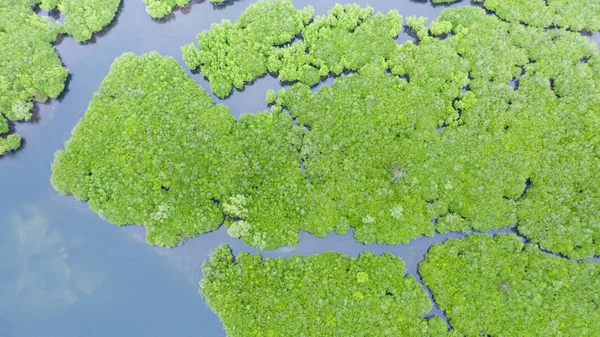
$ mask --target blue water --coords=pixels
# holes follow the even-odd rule
[[[125,0],[115,23],[91,42],[82,45],[67,37],[55,47],[71,75],[64,97],[39,106],[32,122],[16,124],[17,132],[24,137],[24,148],[0,159],[0,174],[4,194],[0,206],[0,337],[187,336],[225,336],[221,324],[198,293],[198,282],[201,277],[200,267],[210,250],[222,243],[229,243],[236,254],[241,251],[258,252],[227,235],[224,229],[186,241],[183,247],[168,249],[149,246],[145,241],[143,228],[134,226],[120,227],[112,225],[101,219],[83,202],[59,195],[51,186],[49,180],[53,155],[70,137],[71,130],[83,115],[90,100],[116,57],[129,51],[139,54],[154,50],[164,55],[171,55],[182,64],[180,46],[194,41],[197,33],[224,19],[234,20],[252,1],[237,1],[222,9],[214,9],[208,1],[194,4],[186,10],[177,10],[165,20],[153,20],[146,14],[142,0]],[[362,251],[390,252],[403,258],[408,271],[418,279],[417,266],[431,244],[466,234],[449,234],[417,239],[406,245],[393,246],[357,244],[351,235],[341,236],[332,235],[320,240],[302,232],[300,244],[294,248],[283,248],[263,253],[268,257],[310,254],[332,250],[355,256]],[[267,109],[263,94],[268,90],[282,87],[277,79],[266,76],[225,100],[214,99],[228,106],[234,115]],[[357,1],[383,12],[396,8],[404,17],[415,14],[434,18],[443,7],[433,7],[427,3],[404,0]],[[298,8],[312,2],[317,14],[324,14],[337,1],[293,1]],[[208,91],[210,85],[199,75],[189,75]],[[411,39],[406,35],[400,35],[399,42]],[[442,315],[434,306],[431,314]]]

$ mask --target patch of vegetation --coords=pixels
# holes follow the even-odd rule
[[[191,43],[182,47],[183,57],[189,68],[194,69],[199,68],[203,75],[209,79],[213,92],[219,97],[225,97],[229,95],[233,87],[240,88],[250,81],[267,71],[267,58],[278,46],[291,41],[312,18],[313,8],[309,6],[301,10],[297,10],[290,0],[263,0],[249,6],[233,24],[228,20],[224,20],[219,24],[213,24],[210,30],[201,32],[197,37],[198,48]]]
[[[402,16],[396,11],[391,11],[386,15],[379,13],[373,15],[374,10],[370,7],[361,8],[358,4],[351,4],[343,5],[337,4],[329,11],[327,16],[317,16],[302,32],[302,41],[277,50],[269,56],[268,64],[269,72],[279,73],[279,79],[283,81],[299,81],[309,85],[314,85],[320,82],[322,77],[330,74],[339,75],[345,70],[357,70],[381,57],[388,59],[395,50],[397,45],[395,38],[402,29]]]
[[[594,208],[600,205],[595,171],[600,159],[592,149],[596,147],[599,84],[597,80],[600,56],[595,46],[586,37],[561,29],[548,30],[503,22],[474,7],[444,11],[438,20],[452,22],[454,36],[443,41],[454,40],[456,52],[469,62],[469,90],[454,105],[458,115],[445,123],[452,125],[439,133],[451,137],[439,147],[441,152],[456,151],[455,159],[445,163],[445,170],[458,179],[449,182],[453,186],[465,186],[473,182],[473,177],[481,177],[481,185],[471,188],[470,199],[455,196],[448,209],[466,218],[474,229],[485,230],[501,224],[518,223],[520,232],[545,249],[575,257],[600,255],[600,230],[595,224]],[[473,164],[468,178],[460,173],[468,160]],[[495,189],[495,197],[487,193]]]
[[[89,201],[91,206],[114,223],[139,223],[149,227],[149,242],[162,245],[176,245],[183,238],[216,228],[223,218],[230,234],[253,246],[265,249],[297,243],[299,230],[323,236],[333,231],[346,234],[352,227],[358,242],[398,244],[435,231],[483,231],[517,224],[520,232],[545,249],[572,257],[600,255],[600,230],[595,224],[595,210],[600,207],[596,172],[600,159],[595,150],[599,146],[600,54],[587,38],[564,29],[549,30],[502,21],[475,6],[446,10],[427,28],[425,18],[408,17],[407,23],[419,40],[389,47],[399,14],[377,15],[354,6],[336,6],[329,16],[316,20],[302,31],[312,37],[290,46],[277,46],[307,21],[302,12],[281,1],[259,2],[233,25],[221,25],[200,35],[233,34],[242,45],[262,35],[269,42],[267,54],[305,44],[309,55],[347,70],[359,69],[314,93],[299,72],[292,77],[302,81],[279,93],[269,92],[266,98],[272,105],[272,112],[243,116],[236,122],[224,107],[214,108],[206,93],[199,89],[172,60],[167,62],[155,54],[138,58],[127,56],[117,62],[71,140],[55,161],[53,183],[58,190]],[[226,65],[212,69],[218,87],[229,93],[235,76],[258,76],[265,71],[265,63],[251,70],[247,53],[237,52]],[[349,35],[361,36],[363,26],[388,35],[377,42],[383,46],[359,52],[351,47],[340,54],[334,54],[328,34],[337,34],[351,45]],[[259,25],[261,17],[270,22],[278,15],[289,15],[290,30],[273,40],[272,25]],[[194,62],[208,56],[194,46],[186,46],[183,53]],[[233,27],[253,27],[247,37],[237,36]],[[144,116],[149,122],[122,124],[136,115]],[[181,127],[198,114],[196,129]],[[229,51],[238,44],[225,45],[208,52]],[[206,122],[209,138],[196,135]],[[118,133],[117,137],[103,137],[103,132]],[[84,150],[97,143],[97,151]],[[149,140],[140,136],[160,135]],[[270,14],[269,8],[282,8]]]
[[[337,80],[331,88],[325,87],[314,95],[306,85],[298,84],[286,91],[279,99],[299,124],[310,126],[310,131],[303,139],[303,161],[309,181],[326,196],[318,204],[330,205],[352,224],[358,241],[394,243],[405,242],[421,234],[431,235],[434,230],[443,231],[485,230],[519,224],[519,230],[546,249],[572,256],[590,256],[600,254],[600,232],[594,224],[594,210],[598,202],[595,173],[599,158],[592,150],[596,145],[595,135],[597,108],[597,52],[585,37],[561,29],[547,31],[503,22],[475,7],[447,10],[427,29],[423,20],[409,18],[409,23],[420,38],[419,45],[403,44],[387,63],[394,76],[384,74],[386,65],[371,65],[352,75]],[[450,38],[438,39],[431,27],[452,26]],[[438,217],[441,221],[433,226],[430,219]],[[508,85],[511,81],[518,82],[518,89]]]
[[[62,32],[69,34],[78,42],[83,42],[89,40],[94,32],[100,31],[112,22],[118,10],[121,0],[32,0],[40,4],[41,8],[49,11],[57,9],[65,16]],[[31,2],[31,0],[20,0],[23,2]]]
[[[6,119],[14,121],[25,121],[31,119],[32,101],[42,102],[50,98],[56,98],[63,91],[68,72],[64,67],[52,45],[59,33],[70,33],[76,40],[81,41],[89,39],[94,31],[98,31],[111,22],[117,10],[120,1],[109,0],[95,1],[77,1],[73,0],[53,1],[42,1],[41,8],[48,9],[59,8],[65,15],[65,24],[53,23],[47,18],[40,18],[33,10],[38,1],[10,0],[0,3],[0,74],[0,134],[5,134],[9,131]],[[18,135],[0,136],[0,154],[19,148],[21,141]]]
[[[578,0],[531,0],[527,1],[515,0],[474,0],[474,2],[479,3],[488,10],[493,11],[500,19],[513,23],[520,23],[541,28],[552,27],[556,27],[567,28],[574,31],[582,31],[595,32],[600,30],[600,3],[594,1]],[[455,2],[458,0],[432,0],[433,3],[450,3]]]
[[[535,245],[522,243],[521,239],[512,233],[494,236],[476,234],[462,239],[451,239],[430,249],[425,260],[419,267],[424,283],[431,289],[441,310],[445,311],[453,327],[468,336],[582,336],[591,335],[600,330],[600,295],[597,290],[600,286],[600,263],[588,261],[573,261],[543,253]]]
[[[400,258],[387,254],[380,256],[370,253],[363,253],[357,258],[352,258],[339,253],[330,252],[309,256],[296,255],[289,258],[263,259],[257,254],[240,253],[235,260],[228,246],[223,245],[212,252],[212,256],[203,263],[204,278],[201,283],[201,293],[205,296],[210,307],[219,315],[229,336],[363,336],[431,336],[460,335],[455,332],[448,332],[444,321],[439,317],[423,318],[432,307],[426,293],[411,275],[405,275],[404,263]]]
[[[147,228],[148,241],[158,245],[175,246],[184,238],[216,229],[224,219],[232,236],[240,237],[253,246],[272,249],[298,240],[298,231],[306,205],[308,187],[298,165],[298,154],[294,146],[300,142],[303,128],[292,126],[290,117],[284,113],[266,113],[242,115],[237,122],[226,107],[214,104],[208,95],[181,68],[174,59],[153,52],[139,57],[126,53],[116,60],[85,115],[75,128],[72,139],[67,142],[65,151],[58,152],[53,167],[52,183],[60,193],[69,193],[82,200],[88,200],[91,208],[115,224],[144,224]]]
[[[6,136],[6,138],[0,138],[0,154],[3,154],[10,151],[13,151],[19,148],[21,144],[21,137],[15,134],[11,134]]]
[[[224,106],[214,104],[208,95],[192,81],[173,58],[163,58],[155,52],[138,57],[128,52],[116,60],[92,101],[84,118],[76,126],[65,150],[57,152],[53,168],[52,183],[60,193],[70,193],[82,200],[88,200],[91,208],[115,224],[146,224],[149,243],[176,246],[181,238],[216,229],[222,221],[222,213],[211,199],[230,189],[230,181],[221,179],[220,169],[225,168],[224,161],[229,151],[235,120]]]
[[[307,85],[297,84],[278,98],[299,124],[310,126],[310,131],[303,139],[303,160],[308,179],[323,198],[318,203],[338,212],[341,218],[349,219],[358,241],[394,243],[405,242],[421,234],[431,235],[435,231],[488,230],[517,224],[523,233],[546,249],[572,256],[588,256],[600,254],[600,231],[594,226],[594,208],[598,201],[594,169],[598,164],[598,156],[593,153],[595,134],[597,109],[597,52],[585,37],[562,30],[547,31],[503,22],[475,7],[447,10],[427,29],[423,20],[409,18],[409,24],[419,36],[419,44],[406,43],[386,63],[373,64],[352,75],[337,80],[332,88],[324,87],[315,95]],[[442,40],[435,36],[445,32],[453,34]],[[385,75],[386,66],[397,76]],[[507,84],[518,80],[517,90]],[[436,226],[430,222],[432,218],[440,218]]]
[[[160,19],[171,13],[175,7],[182,7],[188,5],[190,2],[190,0],[143,0],[146,5],[146,12],[151,16],[156,19]],[[211,3],[216,4],[222,4],[230,0],[210,0]]]
[[[175,6],[184,6],[189,4],[190,0],[143,0],[146,5],[146,12],[154,18],[162,18],[171,12]]]
[[[6,118],[15,121],[30,120],[33,106],[32,99],[41,102],[50,97],[55,98],[62,92],[67,73],[52,45],[61,30],[61,26],[51,23],[48,18],[41,19],[32,9],[32,4],[17,0],[0,3],[0,68],[0,121],[0,134],[6,134],[9,130]],[[17,149],[20,145],[20,137],[16,135],[10,135],[5,138],[0,138],[0,155],[8,151]]]
[[[298,151],[304,131],[302,127],[292,125],[291,118],[286,113],[280,112],[268,113],[264,112],[257,114],[243,114],[237,122],[233,133],[236,146],[230,150],[229,163],[222,168],[223,180],[231,179],[232,193],[222,195],[223,209],[229,234],[240,238],[249,245],[263,249],[273,249],[280,246],[299,242],[298,230],[309,230],[320,236],[324,236],[332,230],[327,226],[319,225],[319,212],[314,212],[318,207],[311,198],[311,187],[306,181],[304,175],[299,166]]]
[[[319,83],[323,77],[332,74],[339,75],[345,70],[357,70],[380,57],[389,58],[397,46],[395,38],[402,29],[402,18],[397,11],[391,11],[386,15],[379,13],[373,15],[374,10],[370,7],[361,8],[358,4],[335,5],[326,16],[318,16],[311,22],[313,8],[307,7],[301,11],[295,9],[289,0],[260,1],[249,7],[233,25],[227,20],[198,35],[199,50],[192,44],[182,47],[183,57],[190,68],[198,70],[211,81],[211,88],[218,97],[225,97],[229,95],[233,86],[239,88],[267,71],[278,74],[280,80],[292,82],[298,81],[311,85]],[[257,29],[252,25],[263,27],[263,33],[256,35],[251,33]],[[291,42],[294,37],[301,33],[302,40]],[[274,32],[282,32],[277,39],[270,35]]]

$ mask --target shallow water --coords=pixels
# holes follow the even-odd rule
[[[129,51],[139,54],[154,50],[164,55],[171,55],[182,65],[180,46],[194,41],[197,33],[224,19],[234,20],[252,1],[239,1],[217,10],[207,1],[194,4],[183,10],[177,10],[165,20],[153,20],[146,14],[142,0],[125,0],[115,23],[91,42],[83,45],[65,37],[56,47],[71,76],[63,98],[40,105],[33,122],[16,124],[16,131],[24,137],[24,145],[21,150],[0,159],[0,176],[5,194],[0,207],[0,337],[20,336],[71,337],[90,336],[225,336],[220,322],[198,294],[198,282],[201,277],[200,267],[210,250],[222,243],[229,243],[236,254],[241,251],[259,252],[226,235],[225,229],[187,240],[183,247],[168,249],[148,246],[145,241],[143,228],[135,226],[121,228],[110,224],[100,218],[83,203],[56,193],[49,182],[53,155],[70,137],[71,130],[83,115],[90,100],[116,57]],[[287,256],[294,254],[311,254],[332,250],[356,256],[363,251],[390,252],[403,258],[408,272],[418,278],[417,266],[430,246],[451,237],[460,237],[466,235],[453,233],[415,240],[404,246],[364,245],[355,242],[351,235],[339,236],[333,235],[320,239],[302,232],[300,243],[296,248],[286,247],[263,253],[266,257]],[[281,88],[279,80],[266,75],[227,99],[214,101],[227,105],[235,116],[245,112],[255,112],[268,108],[263,98],[267,90]],[[386,12],[394,7],[404,16],[421,15],[433,18],[444,8],[417,1],[361,0],[360,5],[370,4],[377,11]],[[312,3],[317,14],[324,14],[336,1],[304,1],[293,1],[297,8]],[[199,74],[189,75],[208,91],[210,86]],[[397,39],[401,42],[411,38],[403,33]],[[442,315],[435,307],[431,314]]]

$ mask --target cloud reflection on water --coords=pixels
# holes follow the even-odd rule
[[[0,230],[2,234],[0,238],[0,254],[4,260],[0,268],[0,314],[24,314],[34,316],[49,316],[54,315],[77,302],[78,298],[84,294],[91,294],[101,285],[105,275],[92,270],[88,267],[72,263],[69,258],[71,250],[81,247],[83,243],[80,238],[66,238],[61,231],[49,225],[48,219],[39,206],[28,205],[12,213]]]

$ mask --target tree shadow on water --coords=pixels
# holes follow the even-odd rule
[[[173,11],[179,11],[184,15],[186,15],[190,13],[192,9],[192,6],[203,3],[206,0],[191,0],[188,4],[180,7],[179,6],[175,7]]]
[[[152,18],[156,23],[160,24],[164,24],[169,22],[175,20],[177,16],[176,13],[179,12],[183,15],[187,15],[187,14],[191,13],[193,5],[194,6],[202,3],[206,0],[191,0],[189,3],[183,6],[177,6],[177,5],[173,7],[170,13],[161,18]]]
[[[464,0],[459,0],[450,2],[442,3],[435,3],[431,2],[431,6],[434,8],[446,8],[460,6],[466,4],[463,4]]]
[[[226,0],[222,2],[215,2],[211,3],[213,7],[213,9],[218,10],[222,10],[232,5],[241,0]]]
[[[56,99],[58,102],[62,102],[67,94],[70,92],[69,86],[72,79],[72,73],[68,73],[67,77],[66,77],[63,90],[56,98]]]

